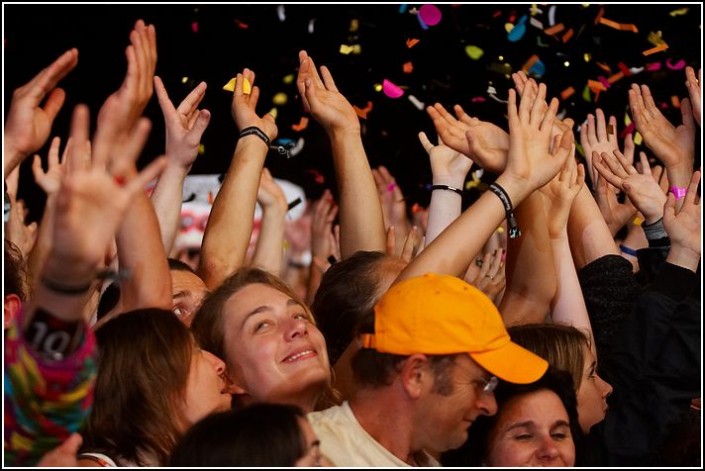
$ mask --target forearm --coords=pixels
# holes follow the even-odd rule
[[[462,195],[450,190],[437,189],[431,191],[431,199],[429,207],[428,221],[426,235],[426,245],[430,244],[438,235],[456,219],[459,217],[462,211]],[[462,190],[464,178],[454,177],[434,177],[433,182],[434,185],[445,185]]]
[[[19,166],[26,157],[26,156],[17,151],[13,145],[11,139],[6,135],[4,135],[4,150],[3,155],[4,175],[4,179],[7,179],[9,175],[15,168]]]
[[[602,256],[610,254],[620,255],[611,233],[598,207],[587,186],[583,185],[573,204],[568,221],[568,233],[571,251],[577,270]]]
[[[123,310],[127,311],[147,307],[156,307],[171,309],[171,279],[166,255],[159,230],[159,225],[155,211],[145,192],[140,192],[133,200],[131,206],[118,230],[116,239],[119,265],[122,270],[129,270],[130,275],[128,279],[121,281],[121,298]]]
[[[279,276],[281,269],[283,254],[283,247],[285,231],[285,224],[286,208],[270,207],[264,207],[263,212],[261,227],[252,262],[252,265]]]
[[[584,332],[589,332],[592,339],[592,331],[590,321],[577,274],[572,258],[567,233],[561,237],[552,239],[551,244],[557,282],[557,291],[552,303],[551,313],[553,322],[572,326]]]
[[[331,133],[330,138],[340,199],[339,204],[340,210],[339,214],[341,230],[341,255],[344,260],[359,250],[372,251],[385,251],[386,241],[382,211],[376,186],[362,143],[359,132],[348,131],[339,133]]]
[[[56,194],[48,195],[41,221],[38,230],[37,239],[28,257],[27,262],[28,274],[30,278],[30,282],[36,279],[41,272],[44,263],[52,247],[53,235],[53,229],[55,221],[55,208]]]
[[[550,303],[556,294],[557,284],[552,251],[548,231],[548,221],[545,215],[543,197],[538,191],[534,191],[517,207],[515,214],[523,236],[508,241],[506,265],[507,279],[506,291],[499,308],[507,324],[519,324],[543,321],[550,309]]]
[[[173,166],[169,165],[162,173],[151,195],[151,201],[157,216],[163,246],[166,253],[170,253],[173,247],[180,223],[181,208],[183,195],[183,186],[188,170],[180,166]]]
[[[701,254],[698,252],[674,243],[671,247],[665,262],[670,263],[696,273],[700,260]]]

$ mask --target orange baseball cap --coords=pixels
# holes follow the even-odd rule
[[[375,306],[375,334],[362,334],[363,348],[374,348],[377,352],[401,355],[425,354],[432,355],[444,355],[466,353],[487,371],[501,379],[512,383],[525,384],[538,380],[548,368],[547,361],[511,341],[498,310],[489,298],[475,287],[456,277],[429,273],[422,276],[406,280],[392,286]]]

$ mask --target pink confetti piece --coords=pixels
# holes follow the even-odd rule
[[[607,78],[603,76],[598,76],[598,78],[599,82],[603,84],[605,88],[605,89],[609,89],[611,85]]]
[[[656,71],[661,69],[661,63],[659,62],[653,62],[655,63],[650,63],[646,65],[646,70],[649,71]]]
[[[422,6],[421,6],[418,13],[420,18],[426,25],[431,26],[435,26],[440,22],[442,18],[442,13],[435,5],[427,4]]]
[[[199,29],[199,24],[197,21],[193,21],[191,25],[191,28],[194,33],[198,33]]]
[[[680,70],[684,68],[685,68],[686,62],[682,59],[676,62],[675,64],[671,62],[670,58],[665,61],[666,66],[670,69],[673,70]]]
[[[398,86],[384,78],[382,87],[385,95],[389,97],[394,99],[399,98],[404,95],[404,91]]]
[[[486,102],[486,99],[484,97],[480,96],[475,96],[477,97],[473,97],[471,100],[472,103],[482,103]]]

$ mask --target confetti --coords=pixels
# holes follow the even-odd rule
[[[618,72],[609,77],[608,76],[607,82],[610,84],[612,84],[621,79],[625,76],[624,72],[620,71],[621,72]]]
[[[199,144],[198,151],[198,155],[203,155],[205,152],[205,148],[204,144]]]
[[[524,22],[520,22],[509,31],[507,38],[511,42],[516,42],[522,39],[526,32],[526,26]],[[524,19],[527,17],[523,17]]]
[[[574,32],[573,28],[570,28],[562,37],[562,42],[565,43],[570,40],[573,36]]]
[[[425,103],[422,102],[412,95],[409,95],[408,98],[409,100],[417,109],[422,110],[425,108]]]
[[[313,34],[314,32],[314,26],[316,19],[311,19],[308,24],[308,28],[307,30],[309,34]]]
[[[674,95],[672,95],[671,98],[671,103],[674,108],[680,109],[680,100],[678,96]]]
[[[641,145],[643,141],[643,139],[642,135],[638,132],[637,131],[634,135],[634,141],[635,145]]]
[[[234,92],[235,88],[236,78],[232,78],[223,88],[223,90]],[[248,79],[244,77],[243,89],[243,93],[246,94],[250,94],[251,92],[251,85]]]
[[[472,103],[482,103],[486,102],[486,99],[484,97],[480,96],[475,96],[477,97],[473,97],[471,100]]]
[[[359,20],[357,19],[352,19],[350,23],[349,30],[349,32],[357,32],[359,28]]]
[[[394,99],[399,98],[404,95],[404,91],[398,86],[386,79],[383,79],[382,89],[385,95],[389,97]]]
[[[286,94],[282,92],[278,93],[273,96],[272,101],[275,105],[281,106],[286,104],[288,100],[288,98]]]
[[[239,20],[240,19],[235,19],[235,24],[238,28],[243,29],[248,29],[249,27],[249,25]]]
[[[342,43],[339,49],[340,54],[347,55],[348,55],[353,52],[353,46],[346,45]]]
[[[571,96],[575,93],[575,91],[574,87],[571,86],[562,91],[560,96],[562,100],[565,100]]]
[[[368,102],[365,108],[363,109],[353,105],[353,107],[356,113],[361,119],[365,119],[367,118],[367,114],[373,109],[373,105],[372,101],[368,101]]]
[[[484,51],[480,48],[477,46],[473,45],[469,45],[465,47],[465,51],[468,56],[469,57],[474,60],[478,60],[479,59],[484,55]]]
[[[543,23],[537,19],[533,17],[529,20],[530,25],[538,29],[543,30],[544,28]]]
[[[599,21],[602,24],[611,28],[623,31],[630,31],[636,33],[639,31],[635,24],[618,23],[612,20],[607,19],[602,16]]]
[[[420,42],[420,40],[415,38],[408,38],[406,41],[406,47],[410,49]]]
[[[289,74],[284,77],[282,81],[283,81],[284,84],[290,84],[294,82],[295,76],[294,74]]]
[[[309,122],[309,118],[307,117],[301,117],[299,123],[297,124],[293,124],[291,127],[293,130],[299,132],[307,128]]]
[[[685,7],[680,9],[674,10],[669,13],[670,16],[673,17],[684,15],[688,13],[689,9],[690,8]]]
[[[441,22],[442,17],[442,13],[435,5],[427,4],[420,7],[418,14],[420,18],[426,25],[430,26],[434,26]]]
[[[556,6],[554,5],[550,7],[549,10],[548,17],[550,27],[551,26],[555,25],[555,16]]]
[[[661,69],[661,63],[659,62],[653,62],[655,63],[650,63],[645,66],[647,71],[656,71]]]
[[[199,31],[199,24],[197,21],[193,21],[195,22],[192,22],[191,27],[193,33],[198,33]]]
[[[409,62],[404,63],[403,68],[403,72],[409,74],[413,72],[413,64],[410,60]]]
[[[544,33],[550,36],[554,35],[564,30],[565,28],[564,24],[563,23],[559,23],[555,25],[548,28],[544,30]]]
[[[666,66],[670,69],[673,70],[680,70],[686,67],[686,62],[682,59],[677,62],[674,64],[672,63],[670,58],[665,61]]]
[[[284,22],[286,19],[286,15],[285,6],[283,5],[278,5],[276,9],[277,15],[280,22]]]
[[[648,56],[668,49],[668,45],[664,42],[664,43],[660,45],[644,51],[642,53],[644,56]]]
[[[185,77],[182,77],[181,82],[182,80],[182,84],[186,84],[188,82],[189,78],[187,76],[183,76]]]
[[[276,120],[276,119],[278,116],[278,111],[276,107],[274,107],[267,113],[273,116],[272,117]]]
[[[545,65],[539,58],[529,70],[529,74],[535,76],[536,78],[540,78],[544,75],[545,71]]]
[[[650,32],[647,38],[648,41],[655,46],[657,46],[664,43],[665,42],[662,36],[662,32],[660,31],[656,31],[658,32]]]

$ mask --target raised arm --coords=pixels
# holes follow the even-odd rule
[[[553,152],[549,152],[550,135],[558,103],[555,98],[548,108],[544,99],[539,98],[539,92],[532,89],[524,94],[518,109],[515,90],[510,90],[508,105],[510,136],[510,145],[506,168],[495,182],[505,193],[510,203],[517,205],[533,191],[547,182],[559,171],[571,151],[573,141],[571,132],[566,132],[554,143]],[[430,272],[445,273],[461,276],[492,233],[506,216],[505,206],[496,193],[487,190],[477,201],[449,226],[409,264],[396,280],[398,281]]]
[[[199,270],[199,274],[210,290],[215,289],[226,278],[244,264],[253,224],[253,220],[260,177],[269,147],[263,138],[256,134],[250,134],[239,138],[227,173],[213,205],[204,234]],[[270,141],[276,138],[278,130],[271,113],[261,117],[257,115],[256,108],[260,92],[259,87],[255,86],[255,74],[252,70],[245,68],[242,73],[237,74],[231,109],[237,128],[240,132],[248,128],[258,128]],[[245,79],[251,84],[251,90],[245,91]]]
[[[701,77],[701,69],[699,69],[697,77],[693,68],[689,66],[686,69],[686,86],[689,92],[691,107],[692,105],[693,116],[698,125],[701,126],[701,112],[702,114],[701,105],[702,86]]]
[[[383,216],[375,183],[362,142],[359,121],[354,109],[345,97],[338,90],[328,67],[322,66],[320,77],[312,58],[304,51],[300,51],[299,56],[300,64],[297,85],[305,107],[324,128],[330,139],[338,188],[340,212],[341,240],[341,254],[344,259],[359,250],[372,251],[385,251],[385,236]]]
[[[73,48],[63,54],[26,84],[14,91],[4,128],[4,177],[7,178],[10,172],[22,162],[26,157],[40,149],[49,137],[53,121],[63,105],[65,98],[64,90],[56,87],[57,83],[71,71],[78,64],[78,50]],[[39,105],[47,98],[43,106]]]
[[[268,169],[264,168],[261,176],[257,199],[262,209],[262,215],[261,226],[252,262],[253,265],[279,276],[282,266],[285,226],[285,222],[288,209],[288,204],[284,191],[272,177]]]
[[[166,253],[170,253],[175,240],[179,225],[184,181],[198,155],[201,138],[210,121],[210,112],[206,110],[199,110],[198,106],[205,95],[206,83],[202,82],[184,98],[176,109],[172,103],[161,79],[154,76],[154,87],[164,118],[166,129],[166,155],[169,163],[156,185],[152,193],[151,200],[158,218],[163,245]]]

